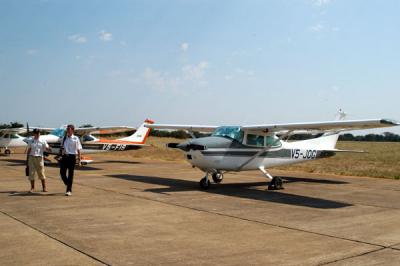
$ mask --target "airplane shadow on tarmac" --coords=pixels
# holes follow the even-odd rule
[[[241,198],[264,201],[277,203],[323,209],[332,209],[348,207],[353,205],[347,203],[317,198],[286,193],[281,190],[270,191],[266,189],[267,185],[266,182],[249,182],[245,183],[225,184],[213,185],[207,190],[203,191],[210,193]],[[106,175],[109,177],[122,179],[131,181],[140,182],[157,185],[167,186],[167,188],[162,188],[146,189],[145,192],[164,193],[188,191],[196,191],[200,189],[198,182],[194,181],[160,177],[150,176],[141,176],[120,174],[118,175]],[[337,181],[290,177],[281,177],[289,182],[285,182],[283,183],[294,182],[318,182],[326,184],[345,184],[346,182]],[[261,190],[254,187],[265,187],[265,190]]]

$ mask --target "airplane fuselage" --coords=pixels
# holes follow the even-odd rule
[[[21,147],[25,147],[28,145],[24,142],[24,138],[17,134],[6,134],[2,136],[0,136],[0,148],[10,148]]]
[[[233,171],[254,170],[260,167],[268,168],[275,166],[299,163],[317,159],[330,157],[336,154],[333,152],[329,152],[312,148],[308,148],[296,147],[295,143],[290,143],[281,141],[278,147],[254,147],[249,145],[245,145],[233,139],[229,139],[222,137],[211,137],[190,140],[177,146],[186,152],[186,158],[189,163],[201,169],[206,172],[225,171]]]
[[[86,154],[99,153],[113,151],[123,151],[140,149],[142,146],[136,144],[134,145],[125,144],[107,143],[86,142],[82,142],[82,154]],[[58,155],[60,150],[61,142],[56,142],[58,143],[49,143],[50,147],[51,147],[52,151],[50,154]]]

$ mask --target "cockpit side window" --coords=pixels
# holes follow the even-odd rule
[[[251,134],[247,134],[246,139],[246,144],[249,145],[261,147],[265,146],[264,145],[264,136],[260,135]]]
[[[18,139],[19,138],[17,134],[10,134],[10,138],[14,139]]]
[[[266,136],[266,146],[274,147],[278,147],[282,145],[279,138],[275,136]]]
[[[57,128],[53,130],[50,134],[57,136],[61,138],[62,137],[64,137],[66,129],[62,128]]]
[[[95,139],[93,136],[89,135],[84,135],[82,138],[83,141],[85,142],[90,141],[94,141]]]

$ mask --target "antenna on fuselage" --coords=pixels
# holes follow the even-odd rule
[[[346,113],[340,108],[335,117],[336,120],[345,120],[345,119],[348,114]]]

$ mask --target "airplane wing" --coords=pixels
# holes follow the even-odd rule
[[[361,130],[373,128],[378,128],[396,126],[400,125],[400,123],[393,120],[387,119],[370,119],[366,120],[358,120],[336,121],[313,122],[303,123],[272,124],[256,125],[248,125],[240,127],[245,130],[258,130],[267,132],[298,131],[317,131],[315,132],[336,131]]]
[[[78,135],[98,134],[98,135],[105,134],[113,134],[127,132],[136,130],[137,129],[133,127],[123,126],[112,126],[110,127],[93,127],[79,128],[75,128],[74,132]]]
[[[32,131],[34,129],[38,129],[42,132],[47,132],[47,133],[51,132],[56,128],[49,128],[41,127],[37,127],[33,126],[32,128],[30,125],[29,130],[30,131]]]
[[[154,129],[158,129],[177,130],[185,130],[189,131],[206,132],[213,132],[219,126],[214,126],[194,125],[185,125],[167,124],[146,124],[145,127],[146,127]]]
[[[19,134],[26,133],[26,131],[27,131],[25,127],[20,127],[22,128],[10,128],[0,129],[0,133],[5,134]]]

